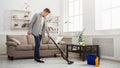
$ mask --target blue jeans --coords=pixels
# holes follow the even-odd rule
[[[39,48],[40,50],[40,44],[42,37],[42,35],[36,36],[34,34],[35,44],[34,55],[34,59],[40,59]]]

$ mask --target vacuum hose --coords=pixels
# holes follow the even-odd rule
[[[64,53],[62,49],[60,49],[60,48],[54,40],[50,37],[49,37],[56,46],[60,52],[63,59],[67,61],[68,64],[73,64],[74,62],[69,60]]]

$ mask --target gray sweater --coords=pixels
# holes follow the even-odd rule
[[[44,20],[43,25],[41,28],[42,22],[42,15],[41,17],[40,13],[36,13],[36,15],[35,13],[29,25],[28,30],[28,31],[32,32],[33,35],[38,36],[40,34],[43,36],[45,36],[45,30],[49,36],[49,32],[47,26],[46,22],[47,24],[47,20],[48,19],[44,18],[45,22]]]

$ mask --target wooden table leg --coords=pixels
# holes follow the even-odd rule
[[[85,61],[85,57],[86,59],[85,54],[86,54],[85,51],[86,47],[83,46],[83,50],[82,61]]]
[[[66,58],[70,57],[69,56],[68,53],[68,46],[67,44],[66,51]]]
[[[81,60],[81,47],[79,47],[79,56]]]
[[[99,50],[99,46],[97,44],[97,55],[100,55]]]

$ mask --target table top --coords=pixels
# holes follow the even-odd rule
[[[82,46],[82,45],[79,44],[66,44],[67,46]],[[85,46],[98,46],[98,45],[85,45]],[[84,46],[83,46],[84,47]]]

